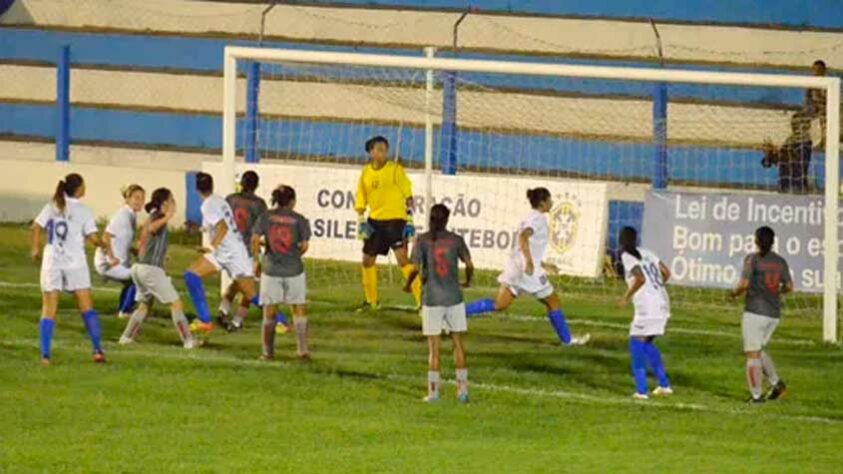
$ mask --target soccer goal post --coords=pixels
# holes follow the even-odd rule
[[[308,277],[318,285],[320,268],[332,268],[330,285],[356,285],[361,244],[355,240],[354,192],[361,167],[368,160],[362,144],[374,134],[390,139],[390,157],[403,163],[414,186],[417,226],[424,229],[428,206],[441,201],[452,209],[451,226],[463,233],[480,269],[499,270],[515,242],[512,231],[529,209],[524,194],[529,187],[549,187],[556,203],[548,216],[551,232],[548,260],[559,272],[554,281],[560,293],[612,302],[620,290],[614,235],[625,224],[642,230],[643,245],[656,251],[676,275],[672,305],[725,306],[722,289],[737,283],[745,254],[753,250],[752,229],[767,224],[777,231],[776,250],[790,262],[797,291],[784,304],[805,317],[823,317],[823,341],[837,341],[840,79],[831,77],[581,65],[436,57],[432,48],[417,56],[238,47],[224,48],[223,161],[205,166],[220,179],[219,192],[233,192],[238,173],[256,167],[262,179],[260,193],[266,197],[278,183],[291,184],[298,191],[297,208],[313,222],[314,238]],[[803,107],[806,95],[814,98],[814,107]],[[495,286],[493,275],[484,282]]]

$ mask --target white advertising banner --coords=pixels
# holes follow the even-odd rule
[[[589,277],[599,276],[605,248],[608,216],[607,185],[599,183],[547,178],[498,176],[465,174],[447,176],[435,174],[432,181],[434,203],[443,203],[451,209],[450,229],[462,235],[470,249],[476,267],[486,269],[502,269],[517,241],[516,232],[519,222],[531,211],[526,196],[527,189],[543,186],[549,189],[554,199],[554,207],[548,214],[551,237],[545,261],[556,265],[562,274]],[[239,176],[244,170],[253,169],[260,175],[261,182],[258,193],[269,202],[270,191],[281,183],[294,187],[297,193],[296,210],[310,219],[313,235],[308,257],[356,262],[360,260],[362,245],[357,239],[357,220],[354,208],[354,198],[361,167],[289,164],[266,164],[254,165],[238,164],[235,174]],[[416,206],[415,224],[421,233],[426,226],[424,191],[424,176],[420,170],[406,170],[413,184]],[[221,163],[205,163],[203,169],[217,178],[221,175]]]

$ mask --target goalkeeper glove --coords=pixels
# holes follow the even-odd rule
[[[366,240],[370,238],[374,233],[374,229],[371,224],[367,221],[363,215],[360,215],[358,219],[358,240]]]

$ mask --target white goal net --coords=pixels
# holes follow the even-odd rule
[[[359,279],[362,242],[357,240],[354,197],[361,169],[368,159],[363,143],[379,134],[390,141],[390,157],[406,167],[414,188],[417,228],[426,228],[426,209],[433,203],[445,203],[452,211],[450,227],[463,235],[481,272],[477,284],[492,287],[515,242],[515,229],[530,210],[525,191],[530,188],[548,187],[556,204],[548,214],[551,232],[547,261],[560,270],[553,280],[562,297],[590,298],[610,305],[623,291],[616,233],[625,225],[638,229],[643,246],[653,249],[673,270],[672,305],[714,308],[726,305],[723,289],[735,286],[745,255],[753,250],[752,232],[763,224],[777,230],[777,251],[789,260],[798,292],[786,300],[787,309],[805,318],[825,318],[825,340],[836,339],[838,246],[825,246],[826,239],[837,240],[839,81],[831,78],[578,66],[244,48],[226,48],[224,163],[206,165],[230,188],[243,170],[258,169],[262,182],[259,193],[266,197],[281,182],[297,189],[297,210],[310,219],[314,235],[307,266],[311,287],[330,286],[362,301]],[[401,272],[381,272],[382,285],[402,286]]]

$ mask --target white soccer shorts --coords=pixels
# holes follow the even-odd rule
[[[305,305],[307,291],[306,282],[306,275],[304,272],[296,276],[290,277],[277,277],[268,275],[264,272],[261,276],[260,291],[260,301],[262,305],[274,305],[278,304],[299,305]]]
[[[451,332],[456,333],[463,333],[467,331],[467,321],[465,307],[464,303],[460,303],[452,306],[422,306],[422,331],[425,336],[436,336],[441,335],[443,329],[447,329]]]
[[[743,313],[741,328],[742,327],[743,344],[745,352],[755,352],[763,350],[768,344],[780,321],[780,319],[748,312]]]
[[[171,304],[179,300],[179,296],[173,285],[171,278],[166,275],[165,271],[161,268],[156,266],[143,264],[135,264],[131,269],[132,280],[136,286],[137,291],[135,300],[140,303],[151,304],[153,298],[163,304]]]
[[[42,267],[40,274],[40,283],[42,291],[46,293],[59,291],[72,292],[89,289],[91,288],[91,282],[89,268],[86,266],[73,269],[47,268]]]
[[[668,319],[668,318],[636,318],[631,322],[629,335],[642,337],[651,336],[660,336],[664,335]]]
[[[225,270],[231,279],[235,279],[250,278],[254,276],[254,269],[251,257],[247,253],[244,246],[241,245],[230,248],[224,247],[219,247],[215,252],[205,254],[204,257],[219,271]]]

